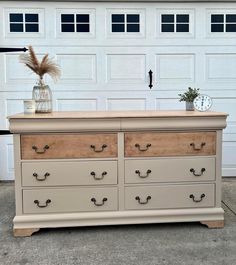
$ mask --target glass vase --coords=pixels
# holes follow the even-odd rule
[[[35,102],[36,107],[35,110],[36,113],[51,113],[52,111],[52,92],[49,86],[47,85],[37,85],[33,87],[32,98]]]

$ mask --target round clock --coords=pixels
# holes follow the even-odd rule
[[[200,95],[194,99],[193,104],[194,104],[194,108],[199,111],[206,111],[210,109],[212,105],[212,101],[211,97],[207,95],[202,94]]]

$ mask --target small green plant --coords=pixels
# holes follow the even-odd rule
[[[179,101],[193,102],[195,98],[199,95],[200,95],[199,90],[199,88],[193,88],[189,87],[187,91],[182,94],[178,94],[180,97]]]

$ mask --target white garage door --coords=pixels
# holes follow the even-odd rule
[[[32,44],[39,56],[47,53],[55,57],[62,69],[62,77],[56,85],[49,78],[47,81],[53,90],[54,110],[148,110],[183,109],[184,105],[178,101],[178,94],[189,87],[199,87],[202,93],[210,94],[214,101],[213,110],[229,112],[228,126],[224,133],[223,160],[223,176],[236,176],[236,41],[236,3],[140,3],[114,3],[110,2],[102,3],[95,3],[29,2],[23,1],[13,2],[9,1],[5,2],[0,1],[0,8],[0,42],[0,47],[23,47]],[[18,53],[8,53],[0,55],[0,129],[8,129],[6,116],[23,111],[22,99],[31,98],[32,88],[37,78],[18,62]],[[0,179],[14,179],[13,168],[12,140],[11,136],[0,136]],[[153,74],[152,84],[150,84],[150,69]]]

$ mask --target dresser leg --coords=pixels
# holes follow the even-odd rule
[[[209,228],[223,228],[224,226],[224,220],[221,220],[217,221],[200,221],[201,224],[205,225]]]
[[[13,233],[15,237],[25,237],[30,236],[34,233],[40,230],[40,228],[27,228],[25,229],[13,229]]]

